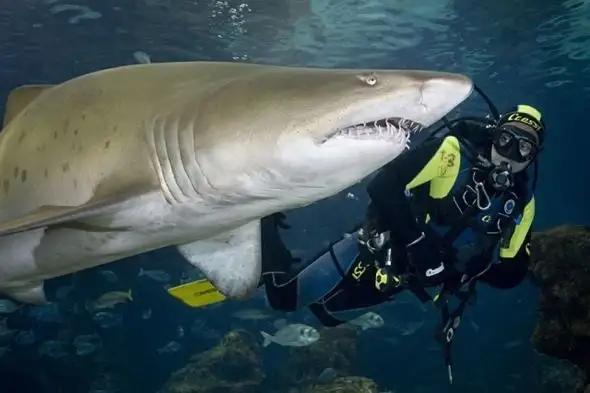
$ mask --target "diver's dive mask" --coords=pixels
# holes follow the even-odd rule
[[[515,126],[507,125],[503,125],[496,128],[493,133],[493,144],[498,154],[506,158],[515,162],[522,163],[533,160],[537,155],[539,148],[538,143],[531,134]]]

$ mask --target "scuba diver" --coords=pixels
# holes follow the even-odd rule
[[[452,384],[450,345],[464,309],[475,293],[475,283],[482,282],[499,289],[513,288],[523,281],[527,273],[532,222],[535,214],[534,190],[537,176],[537,160],[545,137],[545,127],[540,111],[528,105],[519,105],[501,116],[484,93],[476,89],[488,104],[493,115],[485,118],[465,117],[448,121],[417,147],[404,153],[381,169],[369,183],[367,189],[370,200],[365,221],[356,231],[333,244],[310,262],[302,263],[293,257],[282,241],[278,229],[287,227],[283,214],[279,213],[262,221],[262,239],[263,281],[269,304],[276,310],[292,311],[308,306],[324,326],[338,326],[366,312],[366,308],[392,300],[400,291],[409,290],[423,302],[431,301],[441,310],[442,322],[436,336],[443,346],[449,379]],[[460,302],[455,311],[450,311],[450,299]],[[428,292],[431,287],[439,290],[433,297]],[[532,163],[535,169],[532,178],[528,170]]]

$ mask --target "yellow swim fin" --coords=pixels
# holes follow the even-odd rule
[[[225,300],[225,296],[220,293],[209,280],[203,279],[188,283],[168,289],[168,293],[172,296],[178,299],[187,305],[194,308],[202,307],[221,302]]]

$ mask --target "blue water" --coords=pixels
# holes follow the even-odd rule
[[[0,9],[0,97],[5,97],[12,88],[30,83],[56,83],[97,69],[134,63],[133,52],[144,51],[155,61],[218,60],[244,59],[252,62],[333,67],[402,68],[424,68],[466,73],[485,90],[501,111],[521,102],[541,108],[548,126],[546,145],[540,160],[535,229],[540,230],[563,224],[589,224],[587,147],[590,143],[587,108],[590,91],[590,5],[581,1],[558,2],[530,0],[475,3],[466,0],[417,2],[392,0],[371,1],[335,0],[284,1],[273,6],[262,0],[247,3],[252,12],[237,12],[238,18],[231,19],[230,7],[239,10],[241,2],[216,3],[175,0],[96,1],[70,0],[70,4],[87,5],[102,17],[70,23],[77,11],[56,12],[54,7],[69,1],[23,0],[3,3]],[[400,392],[536,391],[534,378],[537,356],[528,341],[535,324],[537,293],[528,281],[514,290],[501,292],[482,289],[477,307],[468,311],[478,329],[467,323],[459,332],[455,349],[456,386],[448,389],[441,355],[431,335],[438,317],[433,309],[425,313],[428,322],[417,332],[398,340],[394,348],[383,349],[384,332],[370,331],[359,338],[362,360],[358,373],[375,379],[382,389]],[[183,365],[190,355],[213,345],[216,340],[186,335],[182,350],[171,356],[162,357],[154,351],[170,340],[179,325],[189,328],[197,317],[213,332],[223,332],[240,325],[226,315],[242,307],[265,307],[260,297],[247,304],[229,304],[207,313],[186,308],[169,297],[162,286],[137,276],[138,267],[164,268],[177,280],[186,265],[173,250],[163,250],[108,266],[121,277],[118,285],[99,284],[97,268],[51,282],[53,288],[76,282],[75,300],[93,299],[108,290],[133,288],[135,302],[119,310],[125,320],[121,328],[102,335],[105,359],[100,366],[124,376],[121,388],[126,392],[155,392],[172,372]],[[361,219],[366,201],[362,185],[351,190],[359,200],[346,199],[346,193],[289,214],[293,229],[287,233],[287,243],[303,257],[310,256]],[[86,392],[96,366],[93,362],[78,360],[63,364],[39,358],[36,348],[16,350],[0,360],[15,369],[37,369],[49,391]],[[416,318],[417,309],[392,305],[379,308],[386,321]],[[89,316],[65,322],[74,334],[91,333],[96,329]],[[61,324],[35,327],[39,341],[48,340],[64,328]],[[485,108],[476,96],[461,106],[461,113],[484,114]],[[267,351],[265,363],[281,362],[281,350]],[[141,314],[149,307],[153,314],[146,323]],[[523,342],[505,350],[505,343]]]

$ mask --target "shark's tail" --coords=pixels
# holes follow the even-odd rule
[[[138,277],[140,277],[146,274],[145,273],[145,272],[143,268],[140,268],[138,275]]]
[[[263,331],[260,331],[261,334],[264,340],[262,346],[265,347],[269,346],[273,341],[271,335]]]

